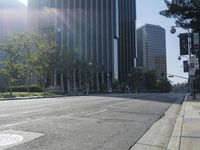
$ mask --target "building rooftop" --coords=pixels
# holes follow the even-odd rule
[[[141,26],[142,27],[137,28],[137,30],[141,29],[145,27],[153,27],[160,28],[166,30],[164,28],[159,25],[156,25],[147,23]]]

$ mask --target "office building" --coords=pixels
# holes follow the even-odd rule
[[[107,84],[108,88],[110,87],[112,82],[116,80],[122,83],[127,82],[128,78],[128,74],[135,64],[136,49],[135,46],[135,31],[136,11],[135,0],[58,0],[29,0],[28,7],[29,5],[30,24],[31,28],[35,28],[39,32],[44,32],[50,30],[54,30],[57,34],[58,43],[62,51],[67,49],[65,47],[75,48],[78,49],[81,58],[89,62],[94,62],[100,69],[96,73],[94,83],[98,85]]]
[[[146,71],[152,70],[156,71],[157,74],[160,75],[164,73],[165,74],[167,73],[166,58],[166,44],[165,29],[160,26],[156,25],[149,24],[145,24],[145,25],[137,29],[137,67],[141,67],[142,68]]]

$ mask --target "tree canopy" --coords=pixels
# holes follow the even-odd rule
[[[21,46],[19,42],[18,42],[20,38],[20,35],[13,35],[9,37],[9,41],[8,39],[4,44],[0,45],[0,50],[4,52],[5,53],[5,57],[3,61],[0,61],[1,66],[0,69],[0,75],[6,77],[8,81],[10,91],[10,95],[12,98],[12,87],[16,82],[24,77],[24,66],[22,61],[22,57]]]
[[[175,24],[183,28],[192,29],[195,31],[200,31],[200,1],[198,0],[174,0],[170,1],[168,0],[164,0],[166,4],[167,8],[167,9],[160,12],[160,14],[166,17],[170,18],[174,18],[175,20]]]
[[[136,92],[170,92],[172,86],[169,80],[164,76],[159,77],[154,70],[151,70],[145,71],[139,68],[133,68],[131,72],[129,74],[129,81],[133,86],[134,90],[136,90]]]

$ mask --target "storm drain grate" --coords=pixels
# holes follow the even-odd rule
[[[0,146],[6,146],[18,143],[22,141],[24,139],[23,136],[12,134],[0,134]]]

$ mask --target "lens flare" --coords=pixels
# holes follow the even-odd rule
[[[27,6],[28,4],[27,0],[18,0]]]

